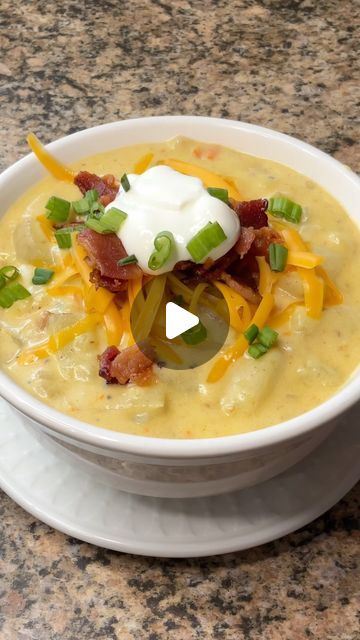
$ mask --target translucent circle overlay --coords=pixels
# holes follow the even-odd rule
[[[176,370],[192,369],[204,364],[210,360],[218,353],[225,343],[229,330],[229,309],[223,294],[212,284],[202,285],[200,294],[196,286],[188,287],[187,285],[177,286],[166,284],[161,298],[154,296],[154,279],[144,285],[135,298],[130,312],[130,324],[133,337],[140,350],[156,364],[161,367]],[[198,325],[172,339],[166,338],[166,306],[167,302],[173,302],[183,309],[192,313],[200,319]]]

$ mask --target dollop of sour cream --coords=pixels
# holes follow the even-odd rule
[[[148,266],[148,260],[154,249],[154,240],[160,232],[168,231],[173,234],[175,242],[174,249],[166,263],[156,271],[156,275],[172,271],[176,263],[183,260],[193,260],[185,245],[209,222],[219,222],[227,238],[206,256],[203,262],[208,258],[215,260],[223,256],[237,241],[240,231],[240,223],[238,217],[227,204],[207,192],[200,179],[184,175],[166,166],[161,165],[150,168],[141,175],[128,174],[130,188],[127,192],[121,187],[115,199],[107,208],[115,207],[125,212],[127,216],[118,233],[128,255],[135,254],[139,266],[146,273],[155,274]]]

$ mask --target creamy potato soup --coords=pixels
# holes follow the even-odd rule
[[[231,149],[179,137],[167,142],[120,148],[83,159],[65,169],[48,156],[42,159],[50,174],[19,198],[0,221],[0,351],[3,370],[28,392],[45,403],[79,420],[121,432],[164,438],[205,438],[241,433],[270,426],[300,414],[323,402],[343,385],[360,362],[360,232],[337,201],[313,181],[282,164],[236,152]],[[215,311],[223,315],[225,303],[230,325],[225,344],[202,366],[180,369],[165,366],[135,345],[131,320],[131,305],[138,304],[138,334],[146,340],[155,322],[164,321],[164,298],[195,314],[201,305],[210,318]],[[197,350],[207,335],[207,328],[201,323],[174,340]],[[32,146],[40,160],[42,149],[33,137]],[[163,339],[164,353],[177,360]]]

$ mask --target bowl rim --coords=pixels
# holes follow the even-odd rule
[[[114,431],[83,422],[48,406],[24,390],[4,372],[0,370],[0,395],[25,416],[49,429],[60,437],[74,439],[79,443],[109,451],[126,453],[134,456],[171,459],[214,458],[267,448],[282,442],[297,439],[335,418],[360,399],[359,376],[353,373],[349,381],[323,403],[304,413],[280,423],[249,432],[209,438],[185,439],[158,438]],[[235,120],[198,116],[168,115],[120,120],[88,128],[60,138],[50,143],[47,148],[55,151],[66,141],[78,141],[90,131],[97,133],[113,127],[160,124],[185,122],[234,128],[247,132],[252,131],[269,139],[279,139],[330,164],[357,188],[360,190],[360,178],[345,165],[315,147],[296,138],[271,129]],[[6,169],[0,176],[0,190],[14,172],[29,168],[35,161],[34,155],[30,153]]]

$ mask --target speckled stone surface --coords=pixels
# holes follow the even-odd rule
[[[238,0],[228,1],[146,0],[118,1],[24,0],[20,3],[1,0],[1,56],[0,165],[5,168],[26,152],[25,133],[32,129],[46,142],[91,125],[128,117],[179,113],[230,117],[269,126],[309,141],[360,171],[359,117],[360,97],[359,49],[360,5],[356,0]],[[301,531],[255,550],[209,559],[182,561],[147,559],[104,551],[57,533],[25,513],[5,495],[0,496],[0,636],[2,640],[189,640],[193,639],[236,640],[360,640],[359,591],[359,518],[360,494],[358,486],[332,510]]]

